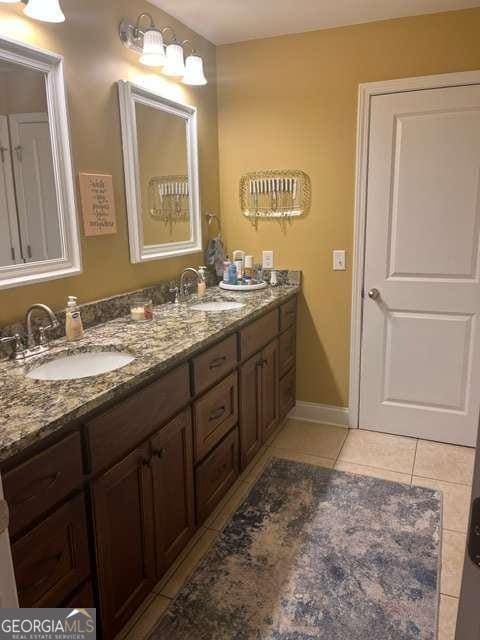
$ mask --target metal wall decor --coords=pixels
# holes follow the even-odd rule
[[[160,176],[152,178],[149,182],[148,192],[149,202],[149,212],[152,217],[163,222],[170,225],[178,222],[188,222],[190,213],[189,183],[187,175],[172,175],[170,176]]]
[[[240,204],[243,214],[250,218],[278,218],[283,219],[297,217],[303,215],[309,211],[311,204],[311,179],[305,172],[298,170],[271,170],[245,174],[240,180]]]

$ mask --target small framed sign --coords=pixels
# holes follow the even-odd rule
[[[79,178],[81,199],[83,215],[84,231],[86,236],[94,236],[112,234],[117,233],[113,186],[113,179],[111,175],[83,173],[79,173]]]

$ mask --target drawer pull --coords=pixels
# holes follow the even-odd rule
[[[45,492],[51,489],[55,484],[61,475],[60,471],[55,473],[35,480],[35,485],[46,483],[44,487],[40,489],[40,492],[36,491],[20,499],[16,499],[12,500],[12,505],[17,507],[22,505],[34,499],[39,497],[40,493]],[[34,482],[29,486],[33,488]]]
[[[213,421],[218,419],[225,414],[227,408],[223,405],[217,409],[212,412],[209,417],[209,421]]]
[[[158,450],[156,450],[154,451],[154,455],[158,458],[163,459],[165,456],[167,452],[167,450],[166,448],[162,448]]]
[[[63,555],[63,551],[59,553],[49,557],[36,563],[35,563],[34,567],[37,566],[51,563],[53,560],[54,564],[52,570],[45,575],[33,582],[25,586],[20,587],[20,591],[23,593],[29,592],[37,589],[43,584],[49,580],[53,575]]]
[[[215,369],[219,367],[226,361],[227,357],[226,356],[222,356],[216,358],[210,362],[209,367],[211,370]]]

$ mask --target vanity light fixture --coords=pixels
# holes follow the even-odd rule
[[[207,85],[207,81],[204,72],[202,59],[193,48],[189,40],[185,40],[180,44],[177,40],[174,30],[169,26],[161,28],[156,27],[152,16],[148,13],[141,13],[135,23],[130,23],[127,19],[123,19],[119,27],[119,35],[122,42],[126,47],[135,51],[140,55],[140,62],[148,66],[162,68],[161,72],[167,76],[181,79],[184,84],[195,86]],[[189,45],[191,52],[185,60],[185,45]],[[149,21],[148,26],[142,28],[142,22],[146,17]],[[166,42],[166,33],[169,33],[170,37]]]
[[[60,6],[59,0],[22,0],[26,6],[23,11],[28,17],[45,22],[60,23],[65,21],[65,16]]]
[[[202,58],[194,51],[186,58],[185,65],[185,72],[182,81],[185,84],[193,86],[199,86],[206,85],[207,81],[205,75],[204,76],[203,62]]]

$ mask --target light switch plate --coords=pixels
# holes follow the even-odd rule
[[[333,270],[337,271],[341,270],[342,271],[346,270],[346,255],[345,250],[333,250]]]
[[[274,254],[273,250],[265,250],[262,254],[262,265],[264,269],[273,269],[274,267]]]

